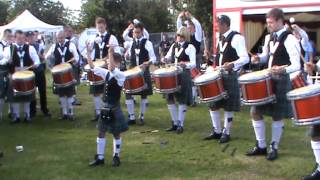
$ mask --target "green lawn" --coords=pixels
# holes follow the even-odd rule
[[[254,134],[248,112],[248,108],[243,108],[241,112],[236,114],[232,132],[232,140],[226,150],[222,152],[225,146],[215,141],[203,141],[202,138],[208,134],[211,129],[211,123],[207,107],[202,105],[188,109],[185,126],[185,132],[181,135],[170,133],[164,131],[170,124],[170,116],[164,99],[158,93],[149,98],[149,104],[146,115],[146,125],[142,127],[135,126],[123,135],[123,143],[121,155],[122,165],[118,168],[111,167],[112,149],[112,137],[108,135],[105,166],[96,168],[89,168],[88,164],[96,152],[96,139],[97,131],[94,123],[88,122],[93,116],[93,106],[92,99],[88,94],[88,86],[83,85],[79,87],[78,97],[84,105],[76,107],[76,113],[77,121],[73,122],[58,120],[59,113],[58,98],[52,95],[51,87],[48,87],[49,108],[53,114],[53,118],[44,118],[40,115],[34,119],[32,124],[26,124],[10,125],[8,119],[4,119],[0,124],[0,149],[4,151],[4,157],[0,159],[0,180],[66,180],[133,179],[268,179],[299,179],[310,172],[315,164],[306,128],[293,126],[291,121],[287,120],[283,138],[280,147],[280,158],[274,162],[269,162],[263,157],[249,158],[244,155],[248,148],[253,146],[255,142]],[[15,149],[15,145],[24,145],[24,151],[18,154]],[[159,130],[159,133],[140,133],[146,130]],[[270,141],[270,118],[268,122],[267,136]],[[123,110],[126,111],[123,103]]]

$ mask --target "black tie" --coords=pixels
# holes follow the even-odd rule
[[[18,51],[21,52],[23,50],[21,45],[20,47],[19,45]]]
[[[276,42],[278,37],[276,33],[273,33],[272,39],[274,43]]]
[[[102,42],[104,39],[104,35],[101,35]]]
[[[223,44],[224,44],[225,38],[223,35],[219,37],[219,39],[222,43]]]
[[[141,41],[137,40],[137,47],[140,47],[140,42]]]

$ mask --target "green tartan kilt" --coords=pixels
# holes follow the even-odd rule
[[[143,90],[143,91],[136,93],[132,93],[132,94],[130,93],[129,95],[139,95],[146,96],[153,95],[153,91],[152,82],[151,76],[149,68],[146,68],[145,72],[144,70],[144,80],[146,85],[147,85],[146,89]]]
[[[290,102],[287,98],[286,95],[292,88],[289,76],[288,74],[280,74],[282,75],[273,76],[271,77],[272,83],[273,92],[274,92],[276,97],[276,101],[271,103],[259,106],[256,106],[256,112],[259,114],[270,116],[278,120],[280,119],[293,117],[293,113],[292,108]]]
[[[310,136],[313,137],[320,137],[320,125],[314,125],[312,126],[311,127],[310,132]]]
[[[52,86],[53,90],[53,94],[57,95],[61,97],[65,96],[70,97],[71,97],[76,94],[75,86],[74,84],[67,87],[57,87],[53,84]]]
[[[180,86],[180,90],[177,92],[169,94],[166,95],[167,100],[173,100],[175,97],[179,104],[182,104],[191,105],[193,101],[192,92],[192,81],[191,74],[189,69],[184,69],[181,74],[178,75],[178,81]]]
[[[236,112],[240,111],[240,104],[241,106],[240,99],[240,88],[238,80],[238,76],[237,72],[231,71],[233,72],[228,72],[228,74],[224,73],[222,73],[223,84],[224,88],[227,93],[227,95],[226,99],[224,99],[214,102],[210,102],[209,105],[210,108],[222,108],[226,111],[231,111]]]
[[[104,89],[105,85],[103,84],[99,85],[90,85],[89,94],[94,94],[92,95],[99,94],[97,95],[102,94],[104,93]]]
[[[98,124],[98,128],[99,132],[108,132],[112,134],[119,134],[128,130],[128,124],[126,119],[121,108],[120,104],[112,108],[112,121],[108,123],[104,122],[100,117]],[[105,106],[108,107],[108,105]]]
[[[8,74],[0,73],[0,98],[2,99],[6,97],[8,92],[9,80],[8,76],[6,75]]]

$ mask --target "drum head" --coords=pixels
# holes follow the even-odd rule
[[[51,70],[52,73],[64,72],[69,70],[72,69],[72,65],[71,67],[70,63],[64,63],[62,64],[61,64],[54,66]]]
[[[158,69],[153,72],[153,75],[158,77],[165,76],[173,75],[178,73],[178,71],[177,67],[171,66],[172,67],[167,67]]]
[[[138,67],[135,67],[124,72],[126,78],[131,77],[133,77],[143,73],[143,72],[141,68],[137,66]]]
[[[220,77],[221,77],[220,71],[216,70],[217,71],[206,72],[206,73],[199,76],[195,78],[194,83],[197,84],[201,84],[206,82],[215,80],[219,78]]]
[[[15,72],[12,76],[12,79],[17,80],[24,80],[31,79],[35,77],[34,73],[31,71],[19,71]]]
[[[316,95],[320,94],[320,84],[314,84],[316,85],[311,85],[295,89],[287,93],[287,96],[289,100],[292,100],[299,99]]]
[[[239,80],[240,84],[241,82],[245,82],[252,81],[253,82],[265,79],[271,76],[270,72],[269,71],[265,69],[266,70],[257,71],[245,74],[240,76],[238,80]]]

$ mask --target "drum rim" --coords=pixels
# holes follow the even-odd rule
[[[320,124],[320,117],[317,117],[305,119],[300,119],[300,120],[295,117],[293,119],[292,117],[294,125],[301,126],[317,125]],[[301,122],[302,121],[304,122]]]
[[[35,79],[35,73],[32,71],[16,71],[18,72],[13,73],[11,77],[12,77],[12,80],[30,80]],[[14,73],[23,73],[21,72],[27,72],[31,74],[27,75],[30,77],[20,78],[22,77],[17,77],[13,76],[16,74]]]
[[[179,85],[175,88],[165,89],[165,90],[154,87],[155,92],[162,94],[167,94],[174,93],[180,90],[181,88],[181,86]]]
[[[208,98],[201,98],[200,96],[200,102],[204,103],[208,103],[218,101],[227,97],[227,92],[225,91],[220,94],[216,96]]]
[[[147,84],[143,84],[145,85],[142,87],[137,88],[132,90],[129,90],[124,88],[125,93],[128,94],[133,94],[138,93],[146,89],[147,89]]]
[[[56,74],[64,72],[69,71],[71,70],[72,72],[72,65],[71,65],[68,63],[62,63],[64,64],[59,64],[54,66],[51,70],[52,75],[53,74]],[[65,64],[65,68],[59,71],[54,71],[56,66],[58,66],[62,65]]]
[[[77,81],[73,79],[71,82],[66,83],[62,84],[58,84],[54,82],[54,86],[56,86],[58,88],[63,88],[71,86],[75,84],[76,82]]]
[[[17,91],[17,90],[13,88],[14,97],[15,96],[19,95],[17,96],[22,95],[29,95],[35,92],[36,88],[34,87],[33,89],[26,91]]]
[[[99,80],[101,81],[89,81],[89,85],[93,86],[97,85],[101,85],[105,83],[105,81],[103,80]]]
[[[276,96],[274,94],[265,98],[253,100],[246,100],[243,98],[241,98],[241,103],[244,105],[253,106],[258,105],[262,105],[271,103],[275,101],[276,100]]]
[[[249,80],[240,80],[240,77],[238,80],[239,84],[245,85],[246,84],[250,84],[259,83],[265,81],[271,80],[271,76],[261,79]]]
[[[129,75],[125,74],[126,81],[127,80],[128,80],[139,76],[143,76],[144,74],[143,70],[142,72],[138,72],[135,74],[131,74]],[[143,78],[144,77],[142,77],[142,78]]]
[[[169,77],[178,76],[179,74],[179,72],[175,71],[176,72],[164,73],[158,74],[152,73],[152,76],[156,78]]]
[[[214,81],[222,80],[222,77],[221,76],[217,76],[215,79],[211,79],[206,81],[199,82],[195,81],[199,78],[198,77],[201,77],[201,74],[200,76],[196,77],[193,81],[196,86],[199,86],[208,84]]]
[[[238,79],[239,83],[241,82],[242,83],[257,81],[259,81],[267,79],[271,79],[271,74],[269,73],[264,74],[266,75],[260,76],[252,76],[255,78],[249,79],[244,79],[243,80],[244,76],[249,76],[247,75],[251,73],[249,73],[241,75]],[[259,71],[253,71],[255,72],[251,72],[254,73]]]
[[[295,91],[293,90],[291,91],[289,91],[286,95],[288,99],[288,100],[292,101],[294,100],[298,100],[306,98],[310,98],[313,97],[318,96],[320,95],[320,91],[318,92],[312,92],[312,94],[301,94],[303,95],[299,94],[300,95],[296,94],[290,94],[290,92]]]

